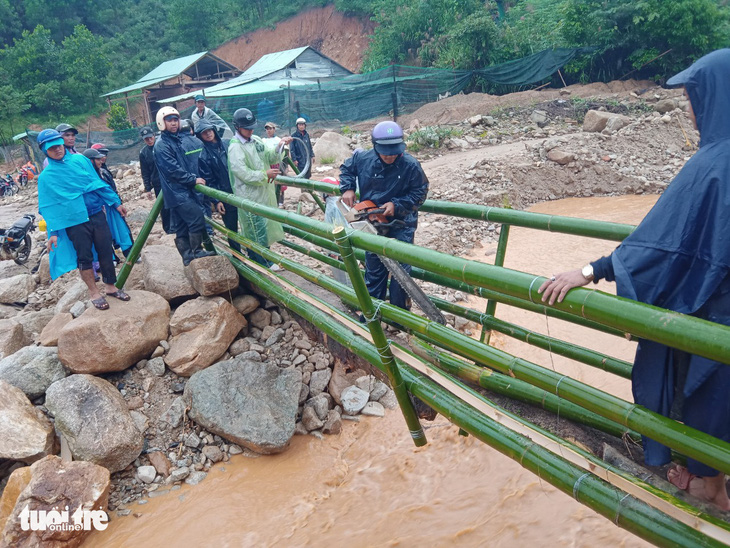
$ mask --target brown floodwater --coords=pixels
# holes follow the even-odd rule
[[[216,465],[202,483],[150,499],[145,505],[131,504],[133,515],[113,519],[106,531],[93,533],[83,547],[248,546],[465,546],[472,547],[557,546],[649,546],[525,470],[515,462],[473,438],[459,436],[457,429],[440,416],[426,429],[429,445],[415,449],[399,411],[390,411],[384,419],[364,418],[358,423],[345,423],[342,435],[321,440],[310,437],[295,437],[290,448],[282,455],[254,458],[238,456],[223,465]],[[543,276],[578,267],[613,250],[615,243],[517,228],[512,228],[505,266]],[[627,196],[623,197],[567,199],[538,205],[532,211],[637,224],[656,200],[656,196]],[[498,304],[497,314],[500,318],[631,361],[634,343]],[[499,335],[494,343],[509,351],[625,398],[630,398],[630,382]],[[492,262],[494,256],[479,248],[471,258]],[[471,305],[481,310],[485,302],[474,299]],[[612,292],[612,284],[599,284],[597,288]]]

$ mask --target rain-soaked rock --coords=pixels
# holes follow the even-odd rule
[[[26,346],[9,356],[0,360],[0,380],[4,380],[22,390],[28,398],[33,399],[43,395],[51,384],[67,376],[67,372],[61,363],[56,348],[30,346]]]
[[[32,405],[24,393],[20,389],[0,379],[0,459],[17,460],[30,463],[55,452],[56,446],[56,437],[50,421],[39,409]]]
[[[146,290],[157,294],[174,304],[178,304],[198,294],[186,276],[181,257],[175,248],[167,245],[152,245],[145,248],[142,254],[142,269],[144,273],[144,286]]]
[[[23,327],[13,319],[6,319],[4,320],[0,320],[0,358],[11,355],[24,346],[24,334]]]
[[[54,315],[52,319],[48,322],[41,332],[39,341],[42,346],[57,346],[61,330],[70,322],[74,319],[70,312],[63,312]]]
[[[15,500],[6,500],[4,492],[1,506],[13,507],[0,534],[0,546],[69,548],[81,545],[86,537],[95,529],[105,530],[108,519],[106,512],[110,488],[110,475],[107,469],[89,462],[64,462],[60,457],[48,456],[30,466],[29,471],[22,468],[14,472],[11,481],[16,474],[21,477],[20,483],[28,479],[27,485],[19,492],[15,488],[11,496]],[[29,527],[23,531],[21,516],[26,508],[30,511],[65,511],[68,506],[70,524],[74,524],[73,513],[79,508],[89,512],[88,518],[95,521],[89,523],[89,528],[59,528],[55,530],[34,531]],[[0,525],[3,518],[0,514]]]
[[[131,297],[131,301],[123,302],[113,298],[107,298],[110,308],[106,310],[98,310],[92,307],[63,328],[58,339],[58,351],[61,362],[74,373],[103,373],[123,370],[135,364],[152,353],[162,339],[166,339],[168,335],[169,317],[170,308],[166,300],[150,292],[137,290],[128,292]]]
[[[214,365],[194,374],[187,383],[184,393],[185,404],[190,408],[189,417],[207,430],[239,445],[264,454],[278,453],[286,449],[294,432],[302,374],[295,369],[282,369],[272,364],[248,361],[235,358]]]
[[[170,340],[170,349],[164,359],[169,368],[179,375],[188,376],[215,363],[226,351],[241,330],[246,325],[246,321],[229,302],[220,297],[199,297],[180,306],[175,312],[170,322],[170,329],[172,336]]]
[[[139,456],[143,447],[143,435],[137,427],[128,409],[126,401],[112,384],[98,377],[77,374],[68,377],[51,385],[46,394],[46,406],[55,419],[55,426],[66,438],[75,460],[86,460],[107,468],[113,472],[122,470]]]
[[[0,303],[12,304],[16,302],[27,302],[30,294],[35,290],[36,284],[33,275],[29,274],[20,274],[4,279],[0,279]]]
[[[239,276],[229,259],[223,256],[210,256],[194,260],[185,269],[185,273],[195,290],[202,296],[214,296],[232,291],[238,287],[239,283]]]

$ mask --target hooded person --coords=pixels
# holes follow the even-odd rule
[[[206,99],[204,95],[198,93],[195,98],[196,107],[191,116],[191,120],[194,126],[196,125],[198,121],[205,119],[220,130],[219,135],[226,139],[229,139],[234,135],[227,123],[216,113],[206,105]]]
[[[55,129],[62,137],[64,142],[64,146],[68,154],[80,154],[75,148],[76,138],[78,134],[78,129],[67,123],[62,123],[57,125]],[[44,169],[48,165],[49,159],[45,158],[43,165]]]
[[[198,159],[199,174],[206,182],[207,186],[228,193],[232,193],[228,170],[228,157],[227,150],[229,142],[220,138],[219,134],[220,130],[206,119],[201,119],[196,124],[195,129],[197,138],[204,144]],[[238,233],[238,215],[236,207],[216,200],[212,198],[206,197],[211,205],[221,214],[225,227]],[[242,250],[239,243],[229,239],[230,246],[238,251]]]
[[[37,143],[50,160],[38,179],[38,209],[47,224],[50,273],[53,279],[77,268],[90,293],[92,303],[97,309],[104,310],[109,308],[109,304],[96,286],[92,266],[95,254],[99,261],[107,296],[129,301],[129,295],[115,287],[116,275],[113,261],[112,242],[107,216],[126,216],[126,211],[118,196],[96,173],[88,158],[82,155],[67,153],[61,134],[54,129],[45,129],[38,134]]]
[[[561,301],[569,289],[602,279],[617,282],[617,295],[730,326],[730,48],[710,53],[667,81],[667,85],[682,85],[689,100],[689,113],[700,133],[699,150],[685,165],[634,232],[625,239],[613,253],[577,270],[562,273],[546,281],[540,289],[544,301]],[[730,442],[730,366],[647,340],[638,343],[632,374],[634,402],[658,413],[680,419],[685,425]],[[678,466],[667,471],[669,480],[677,486],[726,510],[730,507],[723,474],[693,459],[687,459],[687,467]],[[646,464],[658,466],[670,463],[670,449],[654,440],[644,438]]]
[[[202,204],[199,193],[194,189],[196,184],[206,185],[205,180],[197,176],[197,164],[194,171],[190,165],[179,133],[180,119],[178,111],[172,107],[162,107],[156,115],[156,123],[161,132],[160,138],[154,143],[153,153],[159,176],[164,199],[164,207],[170,210],[170,227],[176,234],[175,243],[185,266],[195,259],[215,254],[202,249],[201,245],[207,237]]]
[[[127,257],[133,244],[133,238],[129,227],[124,219],[115,215],[106,215],[115,249],[120,248],[124,256]],[[113,178],[109,172],[102,169],[104,165],[103,161],[105,157],[100,148],[89,148],[83,152],[83,155],[89,158],[98,176],[111,187],[115,194],[119,195],[116,185]],[[98,266],[95,262],[94,267],[95,271],[98,270]]]
[[[273,181],[280,171],[269,166],[282,162],[284,154],[284,146],[292,141],[290,137],[285,137],[275,146],[265,144],[258,136],[252,135],[258,121],[249,109],[241,108],[234,113],[233,121],[236,132],[228,147],[228,161],[229,177],[234,194],[245,199],[274,208],[278,207]],[[239,208],[238,215],[241,229],[245,237],[266,247],[285,238],[281,224]],[[257,253],[248,249],[248,254],[251,259],[265,266],[271,266],[272,270],[279,270],[278,265],[274,265]]]
[[[374,148],[366,151],[359,149],[340,166],[340,187],[343,203],[350,207],[354,205],[356,197],[355,191],[359,189],[361,201],[372,201],[380,208],[385,208],[384,214],[389,221],[400,221],[389,229],[387,237],[408,243],[413,243],[418,221],[418,210],[425,200],[428,192],[429,182],[419,162],[405,151],[406,147],[402,128],[395,122],[385,121],[377,124],[372,130],[371,139]],[[365,279],[368,291],[372,297],[383,300],[388,290],[389,273],[376,254],[366,251],[366,268]],[[408,310],[408,297],[405,291],[395,279],[390,280],[390,303]],[[411,265],[401,264],[407,272],[411,272]]]

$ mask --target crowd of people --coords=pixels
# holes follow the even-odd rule
[[[701,137],[699,152],[688,162],[636,230],[611,254],[580,269],[551,276],[539,290],[548,305],[562,300],[570,289],[603,279],[616,282],[619,295],[730,326],[730,184],[730,110],[730,49],[711,53],[668,81],[668,85],[684,85],[692,117]],[[266,139],[253,135],[259,121],[250,109],[240,108],[233,114],[233,130],[205,104],[205,96],[199,95],[191,121],[186,124],[174,107],[163,107],[156,116],[159,138],[147,127],[139,132],[146,145],[139,154],[146,195],[163,193],[165,212],[162,217],[164,231],[176,234],[175,243],[185,265],[210,253],[200,246],[207,237],[204,217],[214,210],[221,214],[226,227],[265,247],[284,238],[281,224],[214,200],[204,201],[194,186],[205,185],[273,208],[282,202],[272,182],[280,173],[286,145],[290,145],[293,163],[307,179],[311,174],[312,147],[305,118],[297,118],[294,135],[278,138],[274,122],[265,122]],[[78,267],[97,308],[109,307],[94,283],[93,262],[98,261],[108,296],[128,300],[130,296],[114,287],[113,247],[131,245],[122,226],[126,212],[109,173],[104,168],[105,147],[96,145],[80,156],[75,149],[75,128],[64,124],[41,132],[37,141],[49,159],[39,179],[39,208],[48,225],[53,275]],[[726,441],[730,441],[730,366],[642,339],[638,346],[632,377],[635,402]],[[389,220],[399,220],[386,236],[412,244],[418,223],[418,211],[427,197],[429,182],[419,162],[407,153],[402,128],[394,122],[380,122],[372,131],[373,150],[357,150],[340,168],[341,201],[351,208],[359,200],[371,200]],[[667,473],[671,483],[730,511],[724,474],[690,458],[686,467],[676,466]],[[407,295],[393,279],[388,292],[388,272],[374,253],[366,254],[366,284],[371,295],[408,309]],[[670,462],[670,450],[655,440],[644,439],[646,462],[657,466]],[[278,267],[259,254],[248,249],[250,259],[277,271]]]

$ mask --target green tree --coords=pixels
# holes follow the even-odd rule
[[[187,52],[183,51],[180,53],[194,53],[207,50],[213,44],[217,44],[219,39],[219,30],[223,17],[221,2],[217,0],[200,1],[196,0],[173,0],[171,10],[171,19],[174,36],[173,42],[186,45]]]
[[[65,87],[79,105],[81,113],[100,103],[100,95],[106,87],[107,76],[111,68],[111,63],[105,51],[103,38],[95,36],[83,25],[76,26],[72,35],[64,39],[62,52],[60,57],[67,77]]]
[[[107,126],[114,131],[126,130],[132,127],[125,109],[120,103],[113,103],[110,108],[107,118]]]
[[[4,85],[0,87],[0,97],[2,97],[2,101],[0,101],[0,142],[3,144],[8,144],[9,139],[16,133],[17,125],[21,115],[31,107],[24,93],[16,89],[9,85]]]

